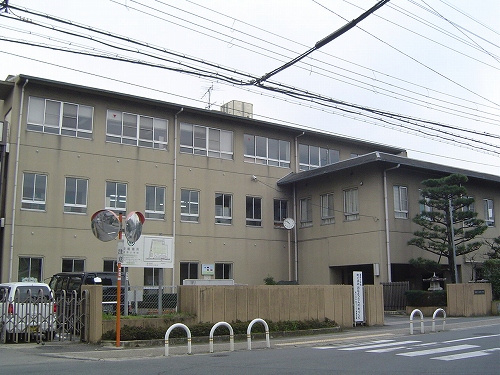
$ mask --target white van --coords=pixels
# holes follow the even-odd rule
[[[22,339],[29,340],[33,335],[40,339],[45,338],[52,338],[55,330],[55,317],[56,305],[55,305],[52,292],[48,284],[35,282],[13,282],[11,283],[0,283],[0,336],[3,342],[7,341]]]

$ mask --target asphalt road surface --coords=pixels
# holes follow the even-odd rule
[[[33,344],[12,344],[0,345],[0,374],[121,374],[203,374],[305,374],[377,374],[420,375],[424,374],[457,375],[500,375],[500,317],[464,319],[447,319],[445,331],[430,333],[430,326],[426,326],[426,333],[422,334],[418,328],[413,335],[409,335],[408,322],[406,318],[388,318],[384,327],[361,327],[336,334],[308,336],[272,340],[270,349],[266,348],[263,342],[253,342],[251,351],[247,350],[246,342],[236,343],[234,352],[230,352],[228,343],[216,344],[214,353],[208,353],[208,345],[193,345],[193,355],[186,355],[187,347],[182,345],[169,348],[170,356],[164,357],[164,347],[126,349],[69,343],[48,343],[44,346]]]

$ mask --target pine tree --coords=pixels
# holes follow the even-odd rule
[[[483,242],[474,239],[486,231],[487,227],[484,221],[477,218],[477,213],[470,209],[474,202],[474,198],[468,196],[464,185],[468,179],[465,175],[457,174],[452,175],[437,179],[429,179],[421,182],[424,187],[421,191],[421,198],[418,203],[427,206],[425,210],[416,215],[413,221],[423,229],[414,232],[414,237],[407,243],[439,256],[439,260],[443,257],[448,259],[448,264],[451,275],[452,283],[456,283],[454,258],[477,250],[482,246]],[[455,257],[453,253],[455,248]]]

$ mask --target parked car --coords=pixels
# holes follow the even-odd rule
[[[52,276],[49,282],[49,286],[53,291],[57,299],[59,299],[63,293],[64,290],[68,298],[75,290],[79,299],[81,296],[81,289],[82,285],[103,285],[103,312],[110,313],[116,313],[117,274],[113,272],[61,272]],[[123,311],[125,287],[122,287],[122,297],[121,299],[122,313]]]
[[[52,337],[55,331],[55,317],[56,307],[51,289],[46,283],[32,282],[14,282],[0,284],[0,311],[1,317],[0,326],[2,334],[5,335],[5,341],[11,341],[16,333],[22,339],[26,339],[31,336],[38,335],[40,339]]]

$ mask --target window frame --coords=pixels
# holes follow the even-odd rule
[[[149,220],[165,220],[165,213],[166,191],[166,187],[162,186],[152,185],[145,185],[145,218]],[[148,201],[149,203],[148,194],[148,187],[150,192],[154,188],[153,196],[154,204],[154,209],[148,209]],[[157,200],[160,195],[163,202],[159,203]],[[163,190],[159,196],[158,194],[158,190]],[[158,209],[159,207],[163,207],[163,209]]]
[[[300,223],[302,228],[307,227],[309,227],[313,225],[312,204],[312,199],[309,195],[309,197],[301,198],[299,201],[299,213]]]
[[[26,127],[27,131],[32,131],[65,136],[69,136],[84,139],[92,139],[93,131],[93,127],[94,107],[86,105],[33,96],[30,96],[28,100],[28,111],[26,119]],[[33,112],[35,108],[34,100],[43,101],[43,113],[37,115],[44,118],[40,121],[33,121],[34,117]],[[70,106],[76,106],[76,115],[69,117],[65,109]],[[48,112],[48,103],[52,103],[54,107],[58,106],[58,110],[57,114]],[[74,127],[65,125],[65,118],[74,118],[76,122]],[[90,119],[90,129],[86,129],[83,125],[85,119]],[[90,110],[90,117],[80,114],[85,110]],[[52,116],[56,120],[52,125],[47,117]]]
[[[349,188],[343,190],[343,195],[344,205],[343,203],[344,211],[344,221],[354,221],[359,220],[359,193],[358,188]]]
[[[274,198],[273,203],[273,210],[274,226],[277,227],[282,228],[283,226],[284,218],[285,220],[288,216],[288,200],[286,199],[278,198]]]
[[[325,166],[330,165],[340,160],[340,152],[339,150],[316,146],[305,144],[299,144],[299,170],[304,171],[314,169]],[[304,151],[307,155],[307,162],[302,159]],[[313,162],[313,158],[317,159],[317,163]],[[308,150],[304,150],[305,147]]]
[[[81,258],[62,258],[61,269],[62,272],[83,272],[85,269],[85,259]],[[71,262],[71,266],[69,268],[65,266],[65,262]]]
[[[397,219],[408,219],[409,215],[408,196],[408,187],[401,185],[393,185],[393,191],[394,213],[394,217]],[[403,191],[405,191],[405,200],[402,194]]]
[[[234,160],[234,135],[233,131],[189,123],[181,123],[179,127],[180,131],[180,138],[179,152],[228,160]],[[183,143],[187,137],[190,141],[189,144]],[[225,137],[229,137],[230,141],[229,146],[227,143],[228,139]],[[217,148],[213,147],[215,144],[219,144]],[[219,136],[214,138],[214,135],[218,135]],[[203,132],[203,138],[201,136]]]
[[[215,275],[214,277],[217,279],[233,279],[233,263],[231,262],[216,262],[214,267]],[[222,276],[223,277],[218,277],[218,276]]]
[[[334,224],[335,222],[334,197],[334,196],[334,192],[329,193],[321,194],[320,199],[321,225]],[[325,198],[326,200],[326,206],[325,203]]]
[[[64,205],[63,209],[64,213],[75,214],[86,214],[88,206],[88,179],[86,178],[75,177],[69,176],[65,176],[65,188]],[[67,203],[68,197],[68,179],[72,179],[75,180],[74,203]],[[85,182],[85,192],[84,203],[77,203],[78,199],[79,183],[83,181]]]
[[[18,259],[18,281],[22,281],[23,278],[30,278],[34,277],[32,272],[35,271],[39,277],[35,277],[39,282],[43,282],[43,257],[34,257],[26,256],[28,257],[20,256]],[[22,260],[28,260],[28,266],[26,270],[27,272],[27,276],[22,275],[21,270]],[[39,264],[34,266],[32,261],[37,260]]]
[[[183,280],[188,279],[199,279],[199,262],[197,261],[181,261],[179,265],[179,273],[180,285],[183,285]],[[184,268],[188,268],[187,269],[187,272],[182,272],[185,271]],[[191,274],[195,272],[195,275]],[[186,276],[188,277],[183,277]]]
[[[145,115],[116,110],[107,109],[106,116],[106,142],[160,150],[167,150],[168,146],[168,119]],[[146,138],[143,136],[145,132],[151,133],[151,137]],[[145,122],[151,121],[151,127],[145,127]],[[110,118],[110,114],[116,117],[119,115],[119,120]],[[120,133],[110,131],[114,127],[116,130],[120,129]],[[159,139],[164,135],[164,140]],[[133,117],[136,121],[130,121]]]
[[[483,200],[484,212],[484,216],[485,222],[488,227],[494,227],[495,225],[495,220],[494,203],[493,199],[486,198],[484,199]]]
[[[290,168],[291,164],[290,159],[291,159],[290,152],[290,141],[248,134],[244,134],[244,161],[247,162],[285,168]],[[277,144],[277,149],[274,151],[274,144]],[[275,154],[275,158],[271,156]]]
[[[105,209],[110,210],[116,213],[116,214],[123,213],[121,214],[126,214],[127,201],[128,189],[128,184],[123,182],[113,181],[106,181],[105,186]],[[119,195],[118,188],[119,184],[125,187],[124,206],[123,208],[119,207],[116,207],[116,203],[120,200],[122,196]],[[109,196],[109,205],[108,202],[108,184],[114,184],[115,186],[114,190],[116,199],[114,200],[115,204],[114,208],[111,204],[112,200],[111,201],[111,196]]]
[[[37,211],[41,211],[45,212],[47,203],[46,201],[47,195],[47,190],[48,176],[47,174],[32,172],[23,172],[23,183],[22,187],[21,208],[23,210]],[[29,176],[33,176],[32,195],[31,197],[26,196],[27,191],[24,189],[28,189],[26,178]],[[37,198],[37,192],[40,188],[40,186],[37,187],[37,180],[42,177],[44,178],[43,194],[38,194],[41,198]],[[43,198],[40,196],[43,195]]]
[[[216,192],[214,201],[215,205],[215,224],[232,225],[233,201],[233,195],[228,193]],[[218,196],[222,198],[222,205],[217,204],[217,200]],[[223,209],[220,210],[221,214],[217,216],[217,207],[219,206]],[[225,208],[229,208],[229,215],[225,215]],[[229,200],[229,207],[226,206],[226,200]]]
[[[181,222],[199,223],[200,217],[200,191],[192,189],[181,189],[181,197],[180,201],[181,205]],[[189,196],[187,201],[183,201],[183,193],[188,192]],[[196,194],[197,199],[195,202],[192,198],[192,194]],[[187,207],[187,212],[183,212],[184,207]],[[185,206],[183,206],[184,202],[188,204]]]
[[[251,196],[247,195],[245,201],[245,210],[246,226],[255,227],[262,227],[262,197],[255,196]],[[251,208],[249,205],[250,201],[251,199]]]

